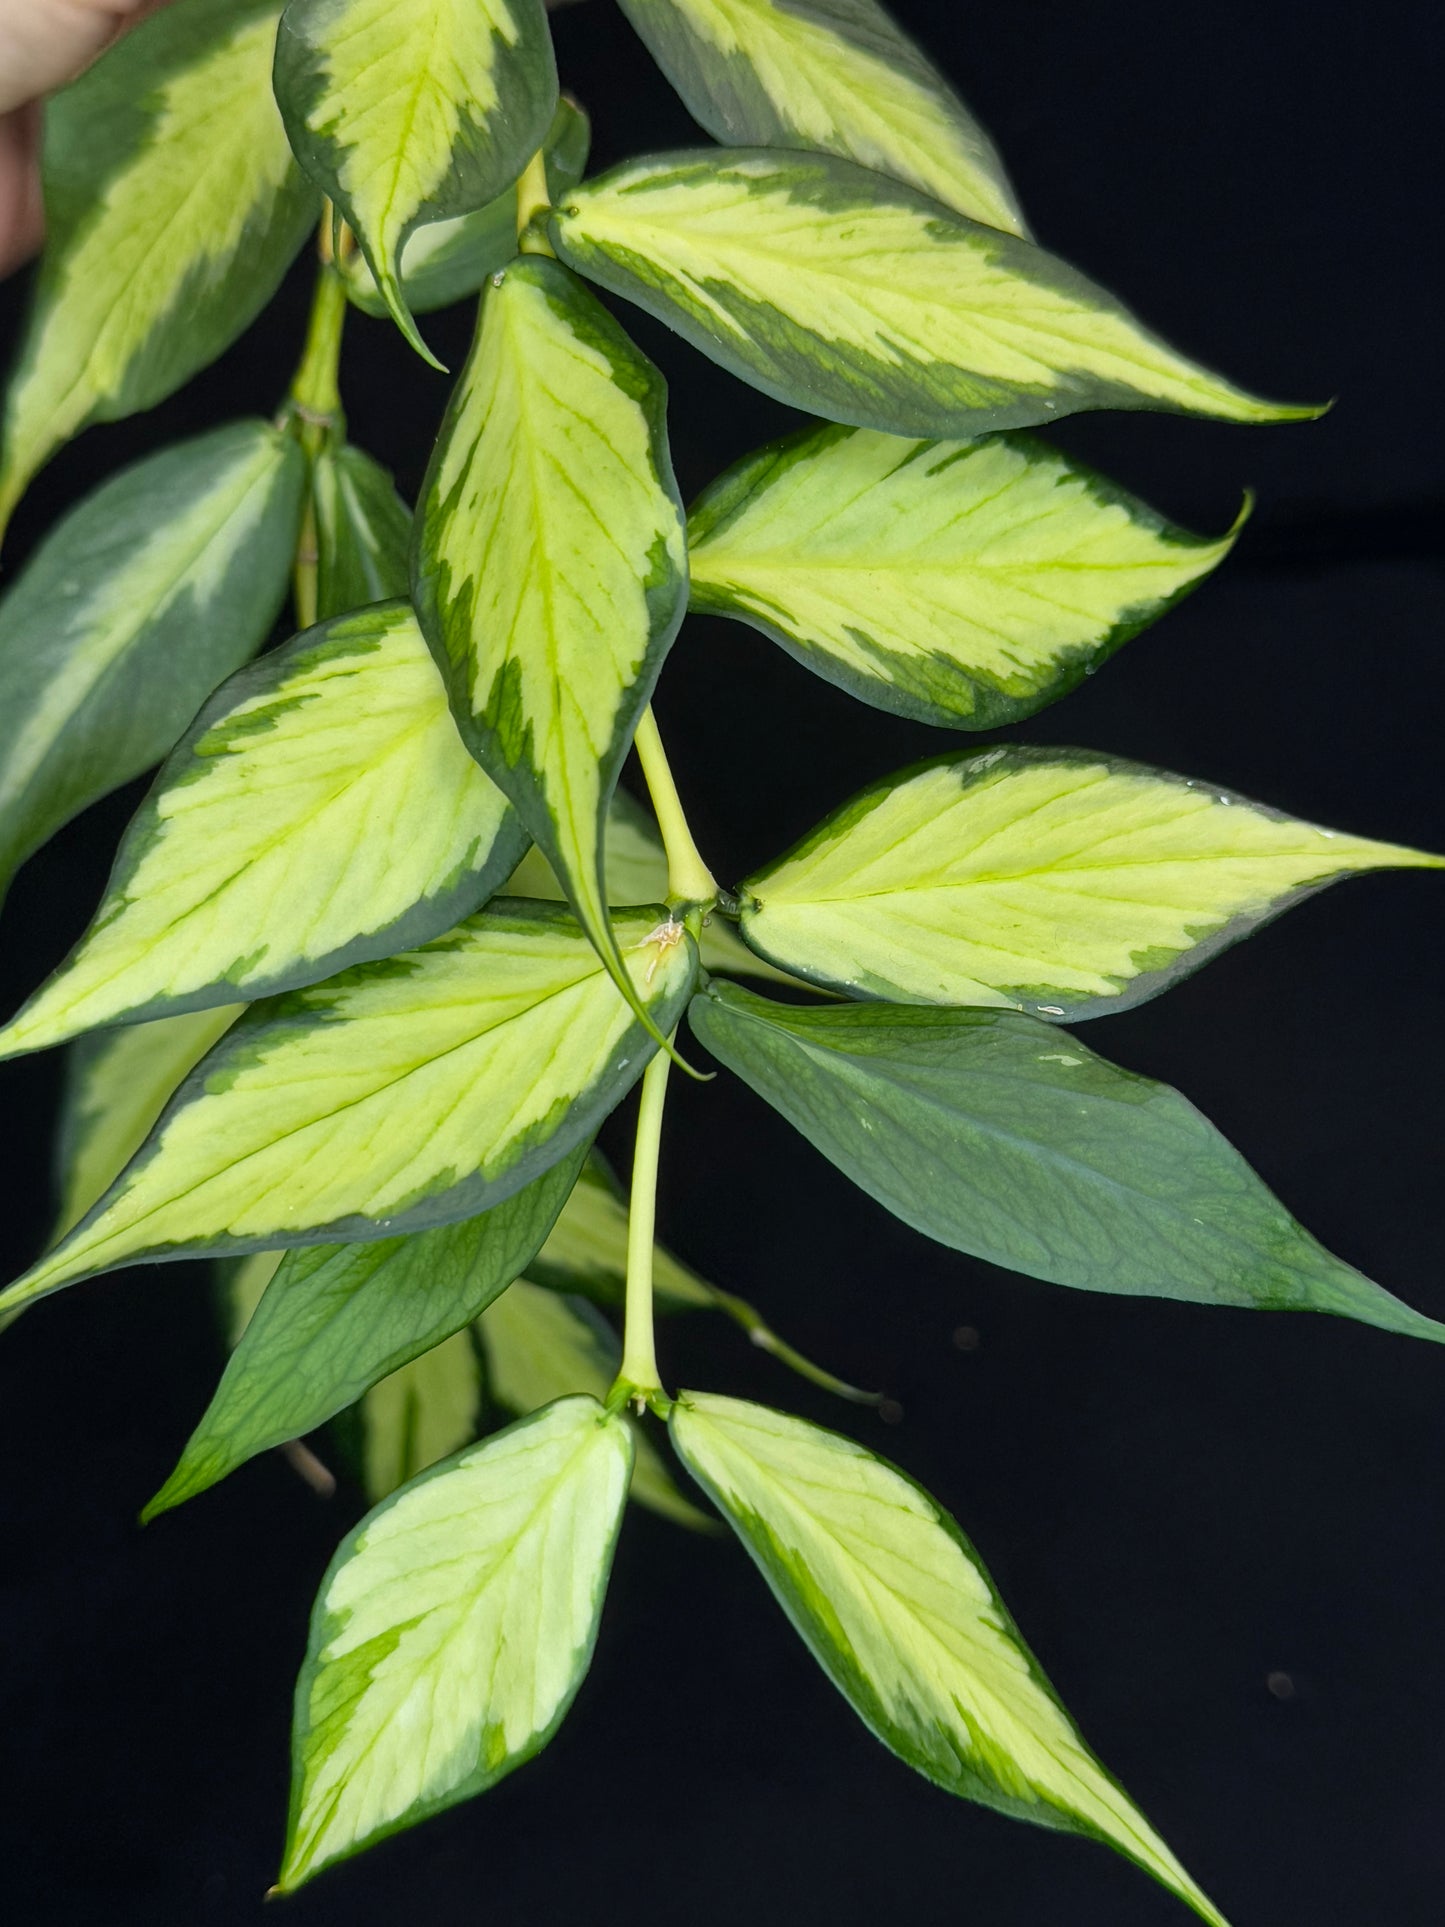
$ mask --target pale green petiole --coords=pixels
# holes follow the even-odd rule
[[[623,1356],[613,1394],[632,1399],[639,1411],[662,1392],[655,1348],[653,1273],[657,1182],[661,1134],[670,1057],[660,1052],[649,1063],[642,1080],[630,1192]]]
[[[654,808],[668,861],[668,893],[673,903],[712,905],[718,896],[718,885],[693,840],[665,753],[653,710],[647,707],[636,730],[635,745]]]
[[[318,239],[320,262],[304,348],[288,397],[288,407],[299,425],[299,439],[310,463],[334,436],[345,431],[338,381],[342,335],[348,306],[345,283],[333,257],[333,215],[329,202],[323,210]],[[317,619],[317,534],[314,502],[309,481],[306,504],[300,525],[293,579],[293,600],[298,631],[311,627]],[[350,247],[350,230],[342,225],[337,236],[343,253]]]

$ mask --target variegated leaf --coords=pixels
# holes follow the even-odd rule
[[[692,609],[736,617],[761,630],[816,672],[877,707],[943,727],[985,729],[1013,722],[1056,700],[1166,610],[1229,554],[1236,531],[1211,541],[1172,526],[1135,498],[1034,439],[1017,435],[948,443],[903,439],[871,430],[823,425],[747,456],[705,492],[688,520]]]
[[[725,144],[828,151],[905,182],[975,220],[1019,234],[1024,231],[1016,200],[993,144],[937,69],[874,0],[620,0],[625,11],[697,121]]]
[[[397,493],[389,473],[355,445],[343,444],[321,450],[312,467],[312,494],[317,550],[317,618],[320,622],[380,602],[408,596],[412,513]]]
[[[325,983],[253,1006],[183,1084],[142,1149],[84,1221],[0,1298],[0,1310],[30,1301],[84,1276],[142,1260],[379,1237],[467,1218],[507,1198],[591,1135],[643,1069],[656,1046],[572,918],[548,907],[504,899],[423,948],[349,970]],[[658,909],[618,917],[618,938],[641,1005],[656,1031],[673,1028],[696,976],[695,950]]]
[[[124,839],[101,910],[69,959],[0,1034],[0,1057],[50,1046],[87,1029],[266,995],[429,941],[475,910],[512,870],[526,838],[504,798],[467,754],[452,723],[440,678],[407,605],[392,602],[322,624],[240,673],[213,696],[166,766]]]
[[[367,1516],[342,1544],[317,1596],[307,1656],[297,1688],[291,1817],[279,1889],[291,1892],[327,1864],[494,1784],[545,1746],[568,1709],[590,1661],[630,1471],[631,1433],[589,1397],[559,1401],[421,1475]]]
[[[477,1323],[487,1360],[488,1386],[494,1398],[511,1412],[523,1415],[573,1393],[586,1393],[604,1402],[615,1380],[622,1350],[610,1326],[583,1300],[571,1298],[519,1279],[493,1301]],[[627,1421],[634,1434],[634,1458],[630,1494],[637,1503],[679,1524],[696,1529],[708,1525],[706,1517],[680,1493],[664,1463],[638,1424]]]
[[[911,190],[841,159],[771,150],[674,153],[629,161],[577,189],[548,229],[560,256],[582,274],[651,312],[725,367],[783,402],[840,421],[916,436],[968,436],[1050,420],[1086,408],[1154,408],[1253,423],[1308,418],[1322,410],[1260,401],[1184,358],[1143,328],[1114,298],[1056,258],[1025,241],[971,221]]]
[[[444,424],[425,487],[416,562],[417,612],[446,678],[460,732],[552,863],[581,921],[625,990],[609,928],[603,870],[606,811],[633,735],[686,606],[684,523],[667,450],[663,382],[589,292],[552,259],[526,255],[515,262],[483,303],[477,340]]]
[[[457,302],[482,290],[492,274],[506,267],[517,253],[517,194],[511,187],[482,209],[417,228],[407,242],[401,294],[407,311],[415,316]],[[584,110],[568,96],[561,97],[545,142],[545,167],[550,196],[555,203],[565,197],[583,176],[590,142],[590,123]],[[389,313],[364,254],[353,250],[340,266],[350,299],[365,312],[380,317]]]
[[[1093,1017],[1143,1002],[1311,892],[1352,874],[1383,868],[1445,868],[1445,858],[1314,827],[1221,790],[1086,751],[1010,747],[942,758],[876,784],[847,803],[786,855],[739,887],[746,940],[787,969],[852,995],[909,1002],[1009,1006],[1056,1019]]]
[[[80,810],[157,762],[169,751],[209,692],[263,643],[285,594],[299,521],[304,459],[294,440],[259,421],[242,421],[149,457],[117,475],[60,520],[0,603],[0,894],[21,862]]]
[[[375,1385],[362,1399],[359,1410],[363,1486],[370,1501],[379,1501],[431,1466],[476,1439],[482,1403],[482,1374],[472,1333],[461,1330]]]
[[[55,1237],[67,1233],[106,1191],[144,1141],[167,1102],[180,1083],[240,1015],[244,1006],[235,1004],[141,1024],[78,1040],[70,1051],[55,1153],[60,1200]]]
[[[223,351],[266,303],[319,213],[320,201],[293,162],[269,83],[278,9],[275,0],[182,0],[129,33],[46,106],[43,174],[48,236],[33,310],[7,397],[0,475],[0,529],[32,476],[57,448],[91,422],[118,418],[155,405]]]
[[[689,1018],[698,1037],[862,1189],[924,1235],[993,1263],[1068,1287],[1273,1311],[1316,1311],[1441,1344],[1445,1327],[1389,1294],[1320,1246],[1290,1215],[1236,1151],[1177,1091],[1100,1059],[1071,1037],[1019,1012],[876,1003],[812,1008],[777,1004],[715,979],[692,1003]]]
[[[168,1481],[145,1510],[148,1519],[205,1491],[256,1454],[315,1429],[387,1380],[389,1389],[373,1409],[376,1453],[395,1465],[403,1463],[393,1420],[411,1403],[420,1381],[392,1382],[396,1374],[463,1330],[517,1277],[537,1251],[568,1194],[587,1150],[583,1145],[489,1211],[461,1222],[367,1243],[313,1246],[284,1253],[267,1279],[258,1253],[252,1278],[232,1285],[233,1325],[240,1292],[261,1282],[264,1294],[246,1320],[219,1386]],[[402,1470],[394,1486],[444,1453],[440,1450]],[[455,1437],[444,1451],[466,1442]]]
[[[1099,1839],[1137,1863],[1214,1927],[1226,1927],[1223,1917],[1085,1744],[1027,1646],[977,1554],[952,1517],[904,1473],[845,1437],[749,1402],[688,1391],[675,1404],[669,1425],[680,1457],[725,1515],[822,1669],[876,1736],[905,1762],[948,1791],[1021,1819]]]
[[[629,794],[619,787],[609,803],[603,834],[604,877],[607,903],[618,906],[665,900],[669,876],[666,855],[653,817]],[[698,955],[705,969],[787,982],[792,980],[747,948],[729,925],[714,915],[704,923]],[[567,895],[548,861],[536,845],[531,846],[505,886],[507,894],[559,901]]]
[[[432,360],[404,303],[402,260],[409,234],[428,223],[481,211],[514,182],[547,135],[558,100],[555,64],[541,0],[288,0],[276,41],[275,92],[298,160],[352,225],[385,303],[415,348]]]
[[[605,1160],[595,1150],[584,1166],[571,1195],[537,1256],[528,1264],[529,1275],[556,1290],[578,1293],[608,1304],[622,1303],[627,1267],[628,1207],[626,1198]],[[707,1308],[716,1303],[711,1288],[660,1243],[654,1246],[654,1291],[661,1307],[668,1310]]]

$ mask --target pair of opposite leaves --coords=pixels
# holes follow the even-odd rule
[[[650,1048],[564,913],[511,898],[456,924],[512,870],[523,844],[499,795],[457,742],[436,671],[407,609],[393,603],[331,621],[239,676],[208,705],[125,842],[108,902],[73,959],[0,1036],[0,1048],[33,1049],[92,1028],[266,995],[189,1078],[142,1152],[96,1207],[5,1299],[14,1305],[98,1269],[177,1249],[237,1250],[391,1231],[465,1216],[507,1196],[586,1138],[638,1074]],[[1182,1099],[1071,1047],[1019,1006],[1050,1016],[1094,1014],[1147,996],[1307,887],[1354,869],[1431,860],[1311,828],[1211,791],[1081,753],[1020,750],[946,757],[865,792],[740,892],[743,935],[793,974],[887,1002],[840,1010],[787,1010],[717,984],[693,1008],[702,1039],[888,1207],[943,1241],[1065,1284],[1342,1310],[1401,1329],[1434,1329],[1318,1250]],[[658,909],[615,913],[637,993],[662,1029],[673,1024],[693,992],[693,950]],[[912,1140],[949,1187],[909,1187],[899,1142]],[[623,896],[656,881],[654,867],[613,872]],[[736,968],[741,954],[708,941],[713,965]]]

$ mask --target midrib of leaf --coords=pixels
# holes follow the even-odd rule
[[[93,633],[94,611],[103,593],[105,601],[132,609],[129,617],[116,625],[105,653],[87,651],[72,653],[64,672],[51,680],[45,700],[31,717],[0,780],[0,808],[22,793],[59,735],[89,695],[144,628],[160,619],[188,588],[190,574],[229,522],[239,525],[253,494],[268,489],[278,470],[277,449],[264,443],[245,466],[254,470],[236,497],[227,499],[190,539],[185,536],[186,522],[181,522],[180,566],[167,593],[154,602],[136,607],[137,598],[127,585],[131,575],[143,582],[154,566],[154,551],[143,548],[133,556],[126,572],[98,591],[78,614],[68,634]],[[156,537],[156,549],[167,563],[178,552],[167,546],[178,530],[174,521]],[[217,502],[222,492],[218,486],[202,497],[202,508]]]

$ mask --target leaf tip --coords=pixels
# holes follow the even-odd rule
[[[449,374],[450,370],[434,353],[425,341],[405,300],[398,277],[390,265],[372,264],[373,276],[391,317],[407,342],[430,367],[442,374]]]

